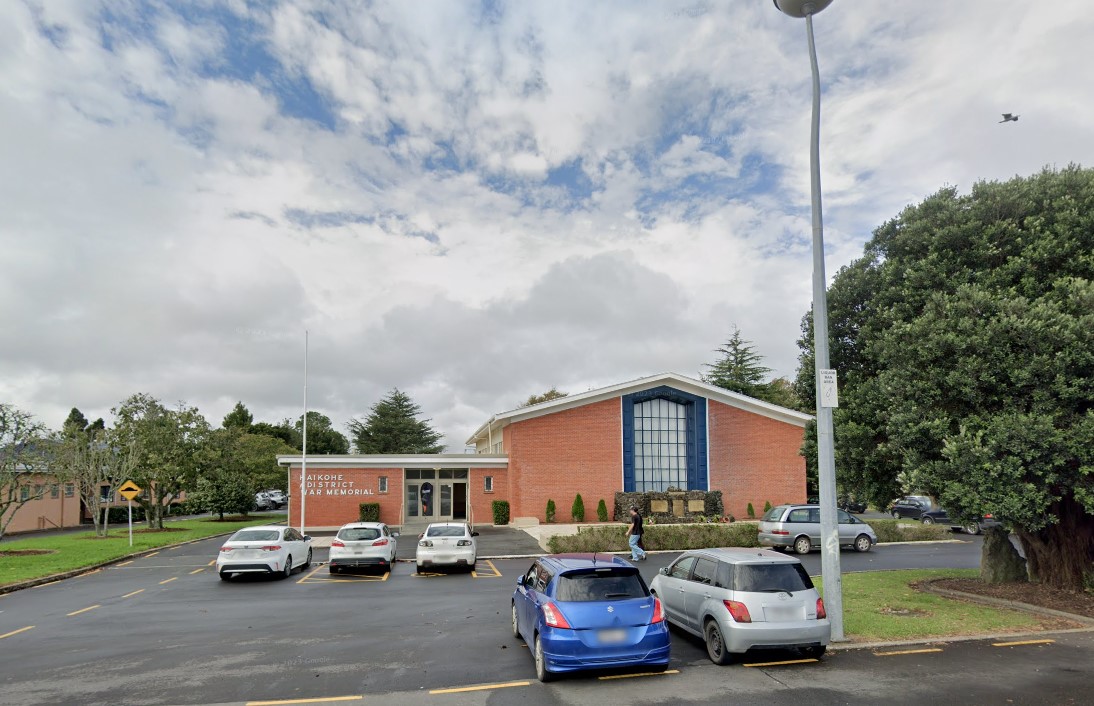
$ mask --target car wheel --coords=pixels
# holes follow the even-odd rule
[[[312,550],[309,548],[307,556],[305,561],[302,567],[302,570],[307,569],[310,565],[312,561]]]
[[[226,571],[221,571],[223,572],[219,572],[219,576],[222,581],[229,581],[233,575],[231,573]]]
[[[794,549],[797,553],[802,555],[809,554],[812,547],[811,541],[808,536],[797,537],[794,543]]]
[[[892,514],[893,519],[897,519],[897,520],[901,519],[901,514],[897,511],[893,510],[891,514]]]
[[[293,570],[292,565],[292,558],[290,554],[285,561],[284,568],[282,574],[282,578],[289,578],[291,575]]]
[[[799,651],[803,657],[810,658],[818,658],[824,655],[826,651],[826,646],[820,645],[822,646],[808,646],[799,648]]]
[[[416,573],[420,574],[424,573],[424,569],[423,565],[419,564],[416,564]]]
[[[924,525],[930,525],[934,524],[934,522],[933,518],[929,517],[922,517],[921,520]]]
[[[977,535],[981,534],[982,530],[979,523],[975,523],[966,526],[963,528],[966,533],[972,535]]]
[[[517,609],[514,601],[512,604],[512,633],[514,638],[520,638],[521,636],[519,629],[518,620]]]
[[[546,669],[546,662],[541,642],[540,636],[538,634],[535,639],[534,648],[534,653],[536,673],[537,677],[540,681],[545,683],[553,680],[554,674]]]
[[[329,573],[331,574],[335,574],[339,573],[339,567],[337,567],[333,565],[329,566]]]
[[[708,620],[704,629],[704,636],[708,655],[712,662],[719,665],[725,665],[729,663],[730,659],[730,655],[726,647],[721,630],[716,620]]]
[[[854,550],[860,552],[866,552],[870,550],[872,543],[870,537],[864,534],[860,534],[854,541]]]

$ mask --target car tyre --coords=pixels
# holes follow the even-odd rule
[[[869,536],[865,534],[860,534],[855,540],[853,546],[856,552],[868,552],[872,546],[872,542]]]
[[[232,573],[225,571],[220,571],[219,574],[219,578],[223,581],[230,581],[232,577]]]
[[[825,654],[827,646],[821,645],[819,646],[808,646],[799,648],[799,651],[803,657],[810,658],[819,658]]]
[[[963,527],[965,533],[972,535],[977,535],[981,534],[982,530],[979,523],[974,523]]]
[[[545,655],[544,657],[540,636],[536,634],[534,645],[534,653],[536,673],[538,680],[544,683],[552,681],[556,675],[547,669]]]
[[[282,578],[286,579],[290,577],[292,573],[293,569],[292,564],[292,558],[290,554],[286,559],[283,571],[281,575]]]
[[[708,656],[712,662],[718,665],[727,665],[730,661],[730,654],[727,649],[725,643],[722,633],[717,621],[712,619],[708,620],[704,628],[704,637],[707,650]]]
[[[891,514],[893,518],[898,520],[901,519],[901,515],[898,511],[894,510]]]
[[[307,556],[305,561],[302,567],[302,570],[305,570],[311,565],[313,553],[311,548],[309,548]]]
[[[812,546],[810,538],[806,536],[796,538],[793,546],[796,553],[803,555],[810,553]]]
[[[924,525],[930,525],[934,524],[934,522],[933,518],[929,517],[922,517],[921,520]]]
[[[424,574],[424,569],[423,565],[420,564],[416,564],[416,573],[420,574]]]
[[[511,606],[512,617],[512,633],[514,638],[520,638],[521,636],[519,629],[517,609],[514,601]]]
[[[333,565],[329,566],[329,573],[331,574],[335,574],[339,573],[340,569],[337,567]]]

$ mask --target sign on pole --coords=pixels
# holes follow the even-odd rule
[[[140,494],[141,488],[135,484],[132,480],[127,480],[117,491],[127,500],[128,510],[129,532],[129,546],[133,546],[132,531],[132,500]]]
[[[820,406],[828,408],[838,408],[837,372],[833,369],[819,369],[820,383]]]

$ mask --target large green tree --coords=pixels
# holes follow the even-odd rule
[[[726,343],[715,350],[721,356],[715,363],[703,365],[709,370],[706,374],[701,374],[701,379],[706,383],[755,398],[796,409],[799,405],[790,382],[784,378],[766,380],[772,369],[763,365],[763,356],[757,352],[754,345],[743,337],[738,327],[734,326],[731,336]]]
[[[91,516],[95,534],[104,537],[108,525],[106,521],[112,491],[129,477],[134,456],[132,446],[119,444],[113,430],[107,430],[102,419],[89,423],[80,410],[73,408],[63,425],[60,437],[53,447],[50,464],[58,479],[73,483],[84,507]],[[102,487],[106,486],[112,490],[104,495]]]
[[[49,430],[32,415],[10,404],[0,402],[0,539],[17,510],[28,502],[42,497],[47,486],[37,474],[48,470],[49,454],[51,447]]]
[[[348,425],[357,452],[364,454],[428,454],[441,452],[445,447],[441,442],[443,435],[432,429],[427,420],[417,419],[422,410],[407,395],[395,388],[385,398],[373,405],[366,421],[352,420]]]
[[[557,390],[553,385],[549,390],[541,394],[531,394],[524,402],[520,404],[520,407],[525,407],[549,401],[566,397],[568,393]]]
[[[1094,567],[1094,327],[1094,171],[1073,167],[1000,183],[980,182],[966,196],[946,187],[877,229],[860,259],[837,273],[828,296],[832,364],[840,373],[840,406],[835,413],[836,460],[844,482],[863,488],[875,503],[882,503],[912,487],[932,493],[950,512],[969,519],[989,512],[1012,527],[1022,545],[1032,574],[1045,584],[1079,590]],[[813,374],[811,351],[803,353],[798,389],[805,390]]]
[[[345,436],[334,428],[329,417],[315,411],[307,411],[307,454],[349,454],[349,442]],[[295,422],[296,439],[296,447],[300,448],[303,431],[303,415]]]
[[[250,432],[253,420],[253,415],[241,401],[238,401],[235,406],[224,418],[221,425],[225,429],[234,429],[244,433]]]

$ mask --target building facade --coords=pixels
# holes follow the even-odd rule
[[[576,494],[581,493],[588,518],[595,518],[595,508],[602,498],[610,509],[617,491],[721,490],[726,513],[743,518],[750,503],[758,512],[766,503],[803,502],[806,497],[805,459],[799,454],[810,416],[669,372],[493,415],[466,440],[475,454],[302,456],[280,456],[277,461],[289,471],[290,521],[294,526],[333,527],[359,519],[361,503],[379,503],[382,522],[398,525],[454,520],[485,524],[492,522],[492,500],[509,501],[511,518],[545,520],[548,499],[555,501],[558,521],[566,521]]]

